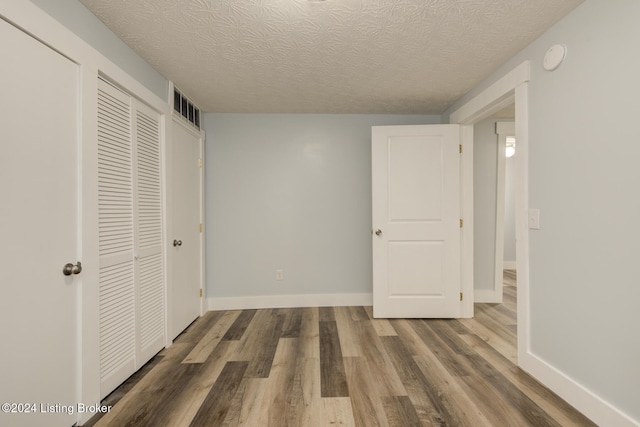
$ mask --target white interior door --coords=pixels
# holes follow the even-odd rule
[[[459,152],[460,130],[458,125],[422,125],[418,126],[381,126],[372,128],[373,274],[373,312],[375,317],[430,318],[451,318],[460,316],[460,156]]]
[[[170,236],[172,267],[171,279],[172,294],[170,303],[171,319],[170,339],[174,338],[201,314],[201,281],[200,184],[200,137],[187,129],[180,123],[174,122],[172,138],[172,236]]]
[[[70,426],[76,421],[78,394],[78,298],[81,274],[63,275],[63,266],[68,263],[75,265],[79,261],[78,140],[78,66],[26,34],[0,19],[0,81],[4,82],[0,107],[0,234],[4,243],[0,246],[0,267],[2,271],[2,283],[0,287],[0,322],[3,331],[0,370],[0,403],[11,405],[0,412],[0,426]]]

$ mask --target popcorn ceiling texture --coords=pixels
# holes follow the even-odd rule
[[[296,113],[439,114],[483,79],[583,1],[573,0],[269,0],[79,0],[133,49],[207,112]]]

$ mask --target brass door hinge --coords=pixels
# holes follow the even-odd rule
[[[201,222],[199,225],[199,231],[201,234],[203,230],[203,226]]]
[[[460,292],[460,301],[463,301],[463,294],[464,293]]]
[[[201,168],[202,168],[203,163],[202,158],[199,158],[198,161],[198,167]]]
[[[461,155],[463,151],[462,144],[459,144],[459,152]]]
[[[460,219],[459,224],[460,228],[463,228],[463,219]]]
[[[201,288],[199,291],[199,295],[202,299],[203,293],[202,289]]]

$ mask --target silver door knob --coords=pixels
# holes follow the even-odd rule
[[[182,241],[180,240],[174,240],[173,242],[173,246],[175,247],[180,246],[182,246]]]
[[[377,229],[375,232],[376,235],[379,236],[383,233],[382,232],[380,229]]]
[[[68,276],[72,275],[73,274],[79,274],[82,270],[82,266],[80,261],[78,261],[76,265],[69,263],[65,264],[62,271],[63,271],[63,275]]]

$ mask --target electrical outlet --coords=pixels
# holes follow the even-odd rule
[[[276,272],[276,280],[279,281],[283,281],[284,279],[283,270],[281,269],[277,269]]]

